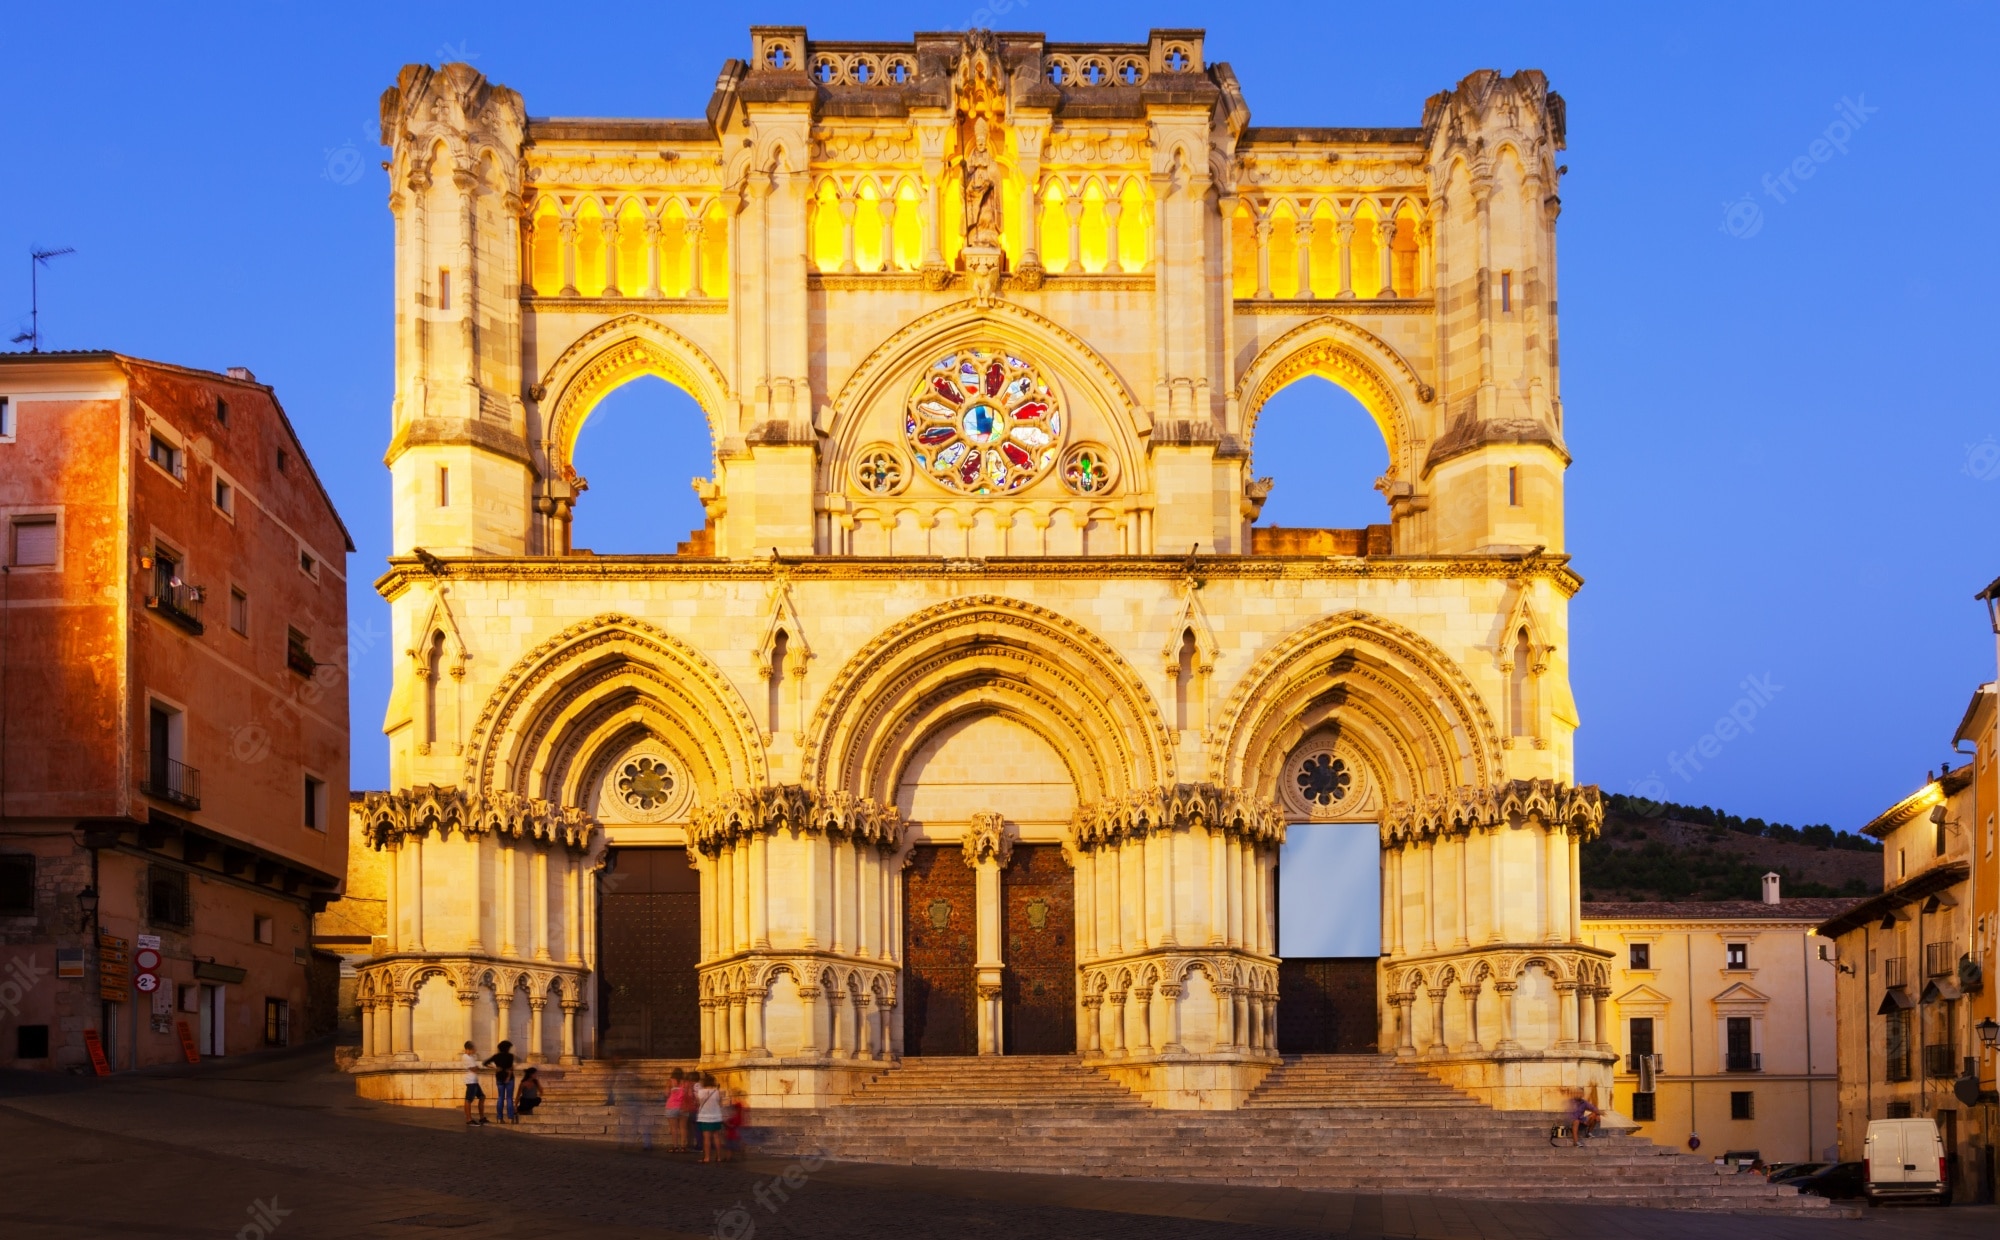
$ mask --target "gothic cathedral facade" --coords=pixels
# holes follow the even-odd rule
[[[391,787],[357,807],[356,838],[384,856],[389,924],[360,978],[363,1089],[400,1096],[468,1036],[552,1060],[635,1055],[698,1061],[769,1104],[825,1105],[902,1055],[1075,1053],[1164,1106],[1233,1107],[1288,1047],[1276,902],[1281,844],[1298,823],[1368,823],[1380,830],[1383,958],[1366,970],[1367,1040],[1503,1107],[1540,1107],[1579,1087],[1609,1103],[1606,955],[1580,937],[1577,849],[1602,820],[1596,788],[1574,786],[1566,607],[1580,584],[1565,555],[1553,243],[1564,107],[1539,72],[1470,74],[1405,129],[1257,129],[1229,65],[1206,61],[1200,30],[1158,30],[1136,44],[1055,44],[1029,33],[918,34],[910,43],[822,43],[796,27],[755,27],[698,120],[546,120],[465,64],[407,67],[381,100],[395,223],[394,560],[379,586],[394,608]],[[641,374],[682,387],[707,415],[715,473],[695,482],[708,521],[672,554],[598,557],[571,547],[577,435],[604,395]],[[1388,446],[1385,522],[1359,531],[1259,529],[1258,412],[1303,376],[1331,379],[1367,408]]]

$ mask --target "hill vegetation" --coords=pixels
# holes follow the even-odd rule
[[[1608,794],[1603,834],[1580,849],[1584,901],[1754,900],[1760,898],[1762,875],[1772,871],[1781,875],[1781,892],[1786,897],[1863,896],[1881,891],[1881,843],[1822,823],[1802,827],[1737,816],[1713,809]]]

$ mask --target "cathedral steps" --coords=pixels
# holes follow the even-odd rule
[[[813,1111],[756,1110],[750,1119],[763,1152],[774,1155],[816,1154],[854,1162],[1353,1192],[1409,1193],[1474,1198],[1580,1201],[1653,1207],[1829,1216],[1847,1210],[1627,1135],[1596,1137],[1575,1148],[1547,1144],[1552,1115],[1492,1111],[1407,1064],[1380,1055],[1288,1058],[1237,1111],[1158,1111],[1075,1057],[910,1058],[867,1079],[847,1105]],[[576,1138],[634,1142],[648,1125],[655,1144],[664,1136],[659,1092],[642,1094],[643,1109],[605,1105],[604,1096],[551,1087],[550,1102],[521,1128]]]

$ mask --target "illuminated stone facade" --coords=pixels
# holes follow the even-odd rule
[[[1552,253],[1563,107],[1538,72],[1472,74],[1406,129],[1256,129],[1230,67],[1206,61],[1200,30],[1156,31],[1142,44],[1058,45],[1024,34],[921,35],[907,44],[819,43],[797,27],[758,27],[698,121],[542,120],[467,65],[409,66],[382,101],[397,230],[397,379],[391,447],[397,556],[383,581],[401,653],[388,720],[394,789],[360,819],[371,844],[398,852],[389,952],[363,967],[367,1068],[385,1080],[456,1046],[458,1031],[528,1040],[544,1056],[599,1053],[599,905],[638,890],[605,869],[633,848],[688,848],[699,894],[699,1056],[766,1101],[835,1101],[857,1074],[906,1053],[1075,1050],[1168,1106],[1233,1106],[1278,1055],[1274,861],[1290,821],[1378,822],[1385,856],[1380,1043],[1503,1105],[1541,1105],[1565,1088],[1609,1089],[1601,953],[1580,939],[1575,847],[1599,821],[1595,790],[1573,788],[1563,516]],[[676,554],[609,557],[572,552],[576,437],[599,399],[639,374],[682,386],[708,415],[716,473],[696,483],[709,520]],[[1258,412],[1277,390],[1311,374],[1354,392],[1387,440],[1386,521],[1366,531],[1253,531],[1268,486],[1252,468]],[[1074,960],[1070,990],[1018,983],[1064,939]],[[917,979],[910,944],[965,980]],[[1033,1003],[1069,993],[1059,1029]]]

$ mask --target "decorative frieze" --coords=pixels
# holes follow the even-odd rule
[[[1207,783],[1178,783],[1159,787],[1145,788],[1093,804],[1079,806],[1072,819],[1071,844],[1082,852],[1157,833],[1195,827],[1242,838],[1256,845],[1281,846],[1285,837],[1285,817],[1275,805],[1239,791]]]
[[[459,833],[466,836],[489,834],[556,845],[580,852],[590,849],[598,822],[582,809],[505,790],[468,791],[457,787],[429,784],[407,789],[366,793],[363,804],[364,835],[374,847],[383,848],[412,835]]]
[[[1604,812],[1601,793],[1596,785],[1577,786],[1551,779],[1506,780],[1489,788],[1461,787],[1445,794],[1433,794],[1416,801],[1392,802],[1383,818],[1383,840],[1388,846],[1420,839],[1456,835],[1498,826],[1520,826],[1535,820],[1548,829],[1577,835],[1588,841],[1600,831]]]
[[[697,806],[690,825],[690,844],[711,857],[742,840],[783,831],[793,834],[818,834],[894,853],[904,845],[905,825],[897,808],[843,791],[824,791],[793,783],[735,790]]]

